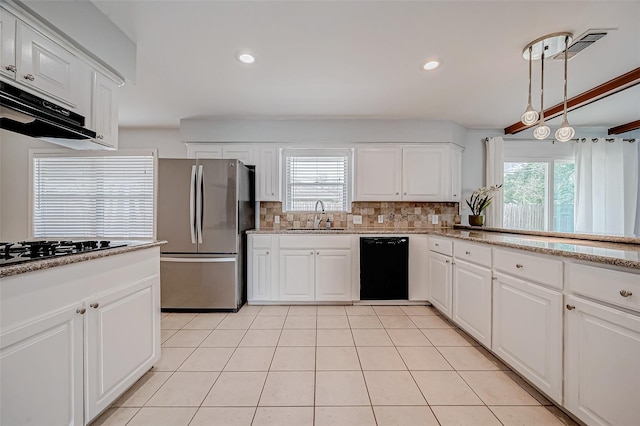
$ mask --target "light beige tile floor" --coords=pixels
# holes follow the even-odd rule
[[[235,314],[162,314],[162,358],[154,367],[95,421],[94,425],[119,426],[192,426],[273,425],[277,426],[440,425],[522,425],[559,426],[576,424],[507,367],[431,307],[418,306],[246,306]]]

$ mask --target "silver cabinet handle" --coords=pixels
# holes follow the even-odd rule
[[[437,243],[433,244],[436,246],[434,247],[439,247],[439,244]]]
[[[448,264],[451,262],[448,260],[444,261]]]
[[[96,309],[99,307],[99,303],[93,303],[89,305],[91,306],[89,307]]]
[[[317,252],[316,251],[316,255],[319,255],[321,253]]]
[[[524,267],[523,266],[522,264],[516,264],[516,266],[515,264],[516,268],[520,269]]]
[[[470,255],[471,254],[470,251],[465,251],[466,256],[467,255]]]
[[[453,197],[457,197],[457,194],[453,194]]]
[[[6,70],[14,73],[17,72],[17,67],[16,69],[15,65],[9,65],[5,67]]]
[[[628,297],[632,296],[632,291],[622,290],[618,293],[623,297]]]
[[[100,134],[101,135],[97,135],[97,139],[104,139],[104,135]]]
[[[490,278],[493,280],[497,280],[499,278],[495,277]]]
[[[396,192],[396,195],[399,195],[399,192]]]
[[[407,195],[406,191],[405,193],[404,191],[404,195]]]
[[[32,74],[28,74],[24,76],[24,79],[31,81],[34,81],[35,78],[34,77]]]
[[[309,253],[312,255],[315,253],[312,251]]]
[[[267,250],[266,255],[269,255],[269,251],[268,252]]]
[[[85,314],[86,310],[85,308],[79,308],[75,311],[77,312],[75,313],[82,314],[80,315]]]
[[[567,304],[566,307],[567,310],[574,310],[575,308],[575,306],[573,305]]]
[[[274,193],[274,192],[272,192],[271,194],[273,197]]]

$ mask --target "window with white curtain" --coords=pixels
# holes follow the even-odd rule
[[[81,153],[77,154],[69,154],[33,153],[33,193],[32,204],[33,238],[116,238],[149,239],[154,237],[154,152],[148,151],[136,155],[124,153],[94,154]]]
[[[322,200],[327,211],[350,211],[351,191],[352,150],[285,150],[283,158],[285,173],[284,185],[285,189],[284,211],[313,211],[317,201]]]

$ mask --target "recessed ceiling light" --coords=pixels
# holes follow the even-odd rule
[[[255,62],[255,57],[250,54],[246,53],[239,53],[237,57],[239,61],[240,61],[246,64],[251,64]]]
[[[434,59],[426,62],[423,67],[425,71],[426,70],[431,70],[435,69],[440,66],[440,61],[435,59]]]

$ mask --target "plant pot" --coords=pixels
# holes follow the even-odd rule
[[[480,215],[469,215],[469,225],[474,226],[483,226],[484,222],[484,216]]]

